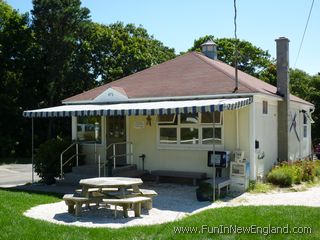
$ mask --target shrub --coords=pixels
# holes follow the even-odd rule
[[[36,153],[34,161],[35,170],[46,184],[51,184],[55,182],[54,178],[59,176],[60,172],[60,155],[63,150],[67,148],[70,143],[66,141],[61,138],[57,138],[55,139],[51,139],[40,145],[39,148]]]
[[[293,171],[287,166],[282,166],[280,167],[276,167],[269,173],[267,177],[267,181],[275,185],[279,185],[281,187],[288,187],[292,185],[293,181]]]
[[[315,169],[315,176],[320,177],[320,161],[319,160],[315,160],[317,161],[314,161]]]
[[[303,172],[302,167],[298,165],[293,165],[292,168],[293,177],[293,181],[295,184],[299,184],[301,183],[303,178],[303,174],[302,174]]]
[[[315,172],[315,163],[311,161],[304,161],[302,164],[302,171],[303,169],[302,176],[302,180],[305,181],[312,181],[314,180]]]

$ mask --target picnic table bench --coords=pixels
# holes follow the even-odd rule
[[[193,180],[193,184],[195,187],[197,179],[205,179],[206,177],[206,173],[202,172],[198,172],[180,171],[162,170],[153,170],[155,171],[151,171],[151,175],[157,176],[156,177],[156,182],[159,182],[161,176],[162,177],[175,177],[186,178],[190,178]]]
[[[115,205],[114,217],[116,218],[117,214],[117,206],[121,206],[123,209],[123,214],[126,219],[128,216],[128,209],[129,209],[131,205],[133,205],[134,213],[135,213],[135,217],[140,217],[141,213],[141,203],[147,202],[151,201],[151,198],[147,197],[143,197],[141,196],[139,197],[135,197],[116,199],[103,199],[103,202],[107,204],[110,204]]]
[[[88,197],[77,196],[73,194],[65,194],[63,197],[63,199],[68,207],[68,213],[72,214],[76,214],[74,215],[77,216],[81,215],[81,211],[83,203],[84,204],[88,204],[90,200],[89,199]]]

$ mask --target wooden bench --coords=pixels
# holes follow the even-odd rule
[[[200,172],[194,172],[178,171],[160,170],[153,170],[155,171],[151,171],[151,175],[157,176],[156,177],[156,182],[159,182],[159,178],[162,177],[169,177],[186,178],[190,178],[193,180],[193,184],[195,187],[197,179],[205,179],[206,177],[206,173]]]
[[[114,217],[116,218],[117,214],[117,206],[121,206],[123,209],[123,214],[126,219],[128,216],[128,210],[131,204],[132,206],[133,204],[134,214],[135,212],[135,217],[140,217],[141,213],[141,203],[151,201],[151,198],[147,197],[139,196],[138,197],[134,197],[117,199],[103,199],[103,202],[107,204],[115,205]]]
[[[152,207],[153,199],[152,198],[158,195],[154,190],[144,189],[139,189],[139,192],[141,196],[148,197],[151,199],[150,201],[144,203],[143,207],[148,210],[152,209]],[[126,191],[130,192],[135,193],[133,189],[129,189]]]
[[[68,213],[72,214],[76,214],[74,215],[77,216],[81,215],[81,211],[83,203],[84,204],[88,204],[89,202],[89,198],[80,196],[77,196],[73,194],[67,194],[63,196],[63,199],[68,207]]]

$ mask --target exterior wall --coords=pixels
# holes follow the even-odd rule
[[[129,119],[129,139],[133,142],[134,164],[135,162],[140,170],[142,167],[141,159],[138,157],[142,154],[146,154],[145,163],[145,170],[168,170],[187,171],[206,172],[208,176],[212,176],[212,168],[207,166],[207,151],[211,149],[211,145],[206,149],[191,149],[187,146],[180,148],[172,146],[170,149],[158,145],[157,140],[158,135],[156,120],[156,116],[151,116],[151,126],[145,126],[141,128],[136,127],[143,125],[139,123],[146,122],[146,116],[131,116]],[[223,146],[218,146],[215,150],[227,150],[232,151],[236,149],[236,111],[224,111],[224,126],[223,128],[224,142]],[[245,157],[249,158],[249,137],[248,130],[249,126],[248,115],[248,107],[239,110],[239,131],[240,147],[245,153]],[[223,175],[229,175],[229,168],[223,170]]]
[[[291,102],[290,114],[289,119],[289,128],[291,127],[293,120],[294,116],[296,116],[296,129],[299,139],[299,141],[294,130],[294,127],[292,127],[291,132],[289,129],[289,159],[287,160],[295,161],[295,160],[307,158],[311,153],[312,142],[311,139],[311,124],[309,119],[307,119],[307,136],[305,139],[303,136],[303,114],[302,110],[307,111],[305,112],[309,113],[309,107],[301,104]]]
[[[250,161],[251,169],[250,178],[254,179],[258,176],[265,176],[278,159],[278,147],[277,142],[278,136],[277,107],[278,101],[271,98],[259,96],[255,96],[254,107],[246,107],[239,110],[228,111],[224,111],[223,124],[223,132],[224,140],[223,145],[216,147],[216,150],[225,150],[232,151],[238,148],[245,152],[245,158]],[[145,153],[145,169],[150,170],[164,170],[191,171],[206,172],[208,176],[212,176],[212,168],[207,167],[207,151],[212,149],[210,145],[205,148],[191,149],[187,145],[182,148],[173,145],[170,149],[159,145],[157,141],[158,127],[156,123],[156,116],[151,116],[151,126],[145,126],[146,116],[131,116],[127,118],[127,141],[133,141],[133,162],[142,170],[142,165],[140,155]],[[303,139],[303,114],[301,110],[309,111],[309,106],[291,102],[289,122],[289,128],[292,123],[292,116],[296,115],[296,127],[300,142],[298,141],[294,131],[292,129],[289,134],[289,150],[290,160],[303,159],[311,154],[311,124],[308,118],[308,137]],[[99,154],[101,161],[105,160],[107,142],[106,141],[106,118],[102,116],[102,143],[96,145],[96,156],[94,144],[81,144],[81,150],[86,156],[85,158],[86,164],[96,164]],[[76,130],[77,122],[75,116],[72,119],[72,138],[76,140]],[[268,100],[268,115],[262,114],[262,100]],[[255,140],[259,141],[259,149],[254,149],[253,143]],[[253,117],[255,122],[254,129],[252,129],[251,114],[253,110]],[[237,114],[238,116],[238,124],[239,140],[237,145]],[[229,168],[223,170],[223,175],[229,175]],[[253,157],[250,158],[250,151],[254,151]],[[253,132],[254,140],[250,141]]]
[[[257,178],[263,178],[269,172],[273,165],[277,162],[278,156],[278,101],[269,98],[257,97],[255,104],[255,140],[259,141],[259,148],[255,150],[255,156],[257,164]],[[268,114],[263,114],[263,101],[268,101]]]

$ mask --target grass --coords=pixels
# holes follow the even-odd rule
[[[59,196],[52,196],[40,194],[14,191],[0,190],[0,228],[1,230],[0,239],[44,239],[48,240],[53,239],[57,239],[61,240],[68,239],[166,239],[269,239],[320,239],[320,209],[308,207],[267,206],[259,207],[243,207],[212,209],[187,217],[179,221],[164,224],[145,227],[132,227],[120,229],[71,227],[67,226],[53,224],[38,220],[28,218],[23,216],[23,212],[36,205],[60,201]],[[174,234],[174,227],[197,227],[201,229],[202,225],[207,225],[211,227],[222,225],[220,224],[229,225],[248,226],[252,225],[263,226],[285,226],[287,223],[290,227],[301,226],[312,227],[312,233],[307,235],[277,235],[273,234],[268,236],[248,234],[226,234],[216,235],[206,232],[202,234],[198,233],[188,234]]]

